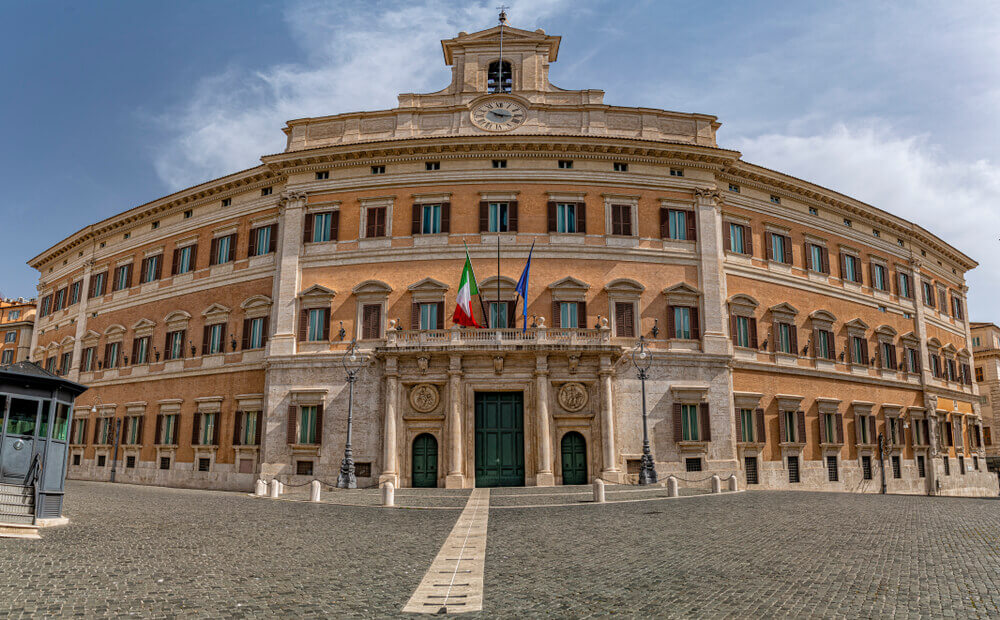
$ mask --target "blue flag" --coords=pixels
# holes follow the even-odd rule
[[[522,307],[523,319],[523,328],[522,333],[526,332],[528,311],[527,306],[527,292],[529,279],[531,256],[534,245],[533,241],[525,267],[516,286],[515,291],[523,301]]]

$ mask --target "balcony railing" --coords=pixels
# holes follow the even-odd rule
[[[457,329],[403,330],[390,329],[386,331],[386,347],[436,346],[488,345],[492,343],[513,344],[541,344],[574,346],[585,345],[605,345],[622,340],[634,341],[636,339],[612,339],[610,329],[577,329],[531,328],[524,330],[520,328],[483,329],[473,328]]]

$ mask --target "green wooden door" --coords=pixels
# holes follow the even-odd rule
[[[477,392],[475,396],[475,431],[476,487],[523,486],[525,481],[523,415],[523,393],[517,392],[481,393]]]
[[[577,432],[568,432],[561,440],[562,476],[564,485],[587,484],[586,444],[582,435]]]
[[[417,436],[413,443],[412,476],[412,487],[437,487],[437,464],[438,460],[437,449],[437,442],[435,437],[427,433]]]

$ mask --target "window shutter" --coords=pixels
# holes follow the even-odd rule
[[[441,301],[437,303],[437,321],[436,328],[440,330],[440,329],[444,329],[444,312],[445,302]]]
[[[587,306],[585,301],[577,302],[578,328],[582,329],[587,329]]]
[[[337,241],[339,237],[339,225],[340,213],[339,209],[331,212],[330,223],[330,239],[333,241]]]
[[[234,233],[229,235],[230,241],[227,253],[227,262],[235,260],[236,254],[236,246],[238,239],[238,233]]]
[[[268,341],[269,333],[269,316],[264,316],[262,324],[262,340],[261,342],[262,346],[266,346]]]
[[[938,289],[938,307],[942,313],[947,313],[947,297],[944,289]]]
[[[674,313],[675,311],[675,307],[671,305],[667,305],[667,321],[666,319],[667,328],[666,338],[671,339],[675,338],[676,330]]]
[[[797,424],[797,443],[806,443],[807,434],[806,431],[805,415],[804,411],[801,410],[796,412]]]
[[[868,264],[869,268],[869,280],[871,289],[876,289],[876,282],[874,273],[875,269],[875,263],[870,260]]]
[[[276,251],[278,226],[277,224],[269,224],[270,231],[270,235],[268,253],[272,253]]]
[[[743,226],[746,254],[749,256],[754,256],[754,247],[751,227],[744,225]]]
[[[507,327],[512,328],[516,327],[516,320],[515,313],[516,301],[510,300],[512,301],[506,301],[506,309]]]
[[[724,251],[732,251],[731,230],[731,225],[723,221],[723,233]]]
[[[192,417],[192,433],[191,446],[199,445],[198,438],[198,425],[200,414],[196,413]]]
[[[365,212],[365,238],[371,238],[376,236],[377,210],[376,208],[368,208]]]
[[[303,236],[303,243],[308,243],[313,241],[313,233],[315,214],[306,213],[304,217]]]
[[[697,241],[697,236],[696,217],[694,211],[685,211],[686,231],[687,240],[692,241]]]
[[[259,413],[255,413],[256,422],[257,422],[255,429],[255,445],[260,445],[261,441],[263,423],[264,423],[262,415]]]
[[[829,257],[829,253],[827,248],[823,247],[821,250],[822,258],[822,272],[826,274],[830,274]]]
[[[323,341],[330,341],[330,308],[324,308],[323,311],[323,318],[322,316],[323,326],[322,337]]]
[[[743,433],[742,420],[741,409],[737,408],[734,409],[735,415],[736,441],[741,443],[743,440]]]
[[[316,436],[316,444],[322,444],[323,432],[324,404],[321,403],[317,405],[316,422],[315,432]]]
[[[508,232],[518,232],[518,201],[510,201],[508,209]]]
[[[208,353],[209,349],[209,338],[210,326],[206,324],[203,328],[203,339],[201,352],[203,356]]]
[[[874,444],[876,439],[876,416],[872,415],[868,416],[869,426],[869,442]]]
[[[251,320],[245,318],[243,322],[241,344],[241,350],[245,350],[249,348],[250,340],[250,332]]]
[[[411,305],[411,329],[416,330],[420,329],[420,304],[414,301]]]
[[[669,209],[662,207],[660,209],[660,235],[663,240],[669,238]]]
[[[759,349],[757,327],[757,321],[755,317],[750,317],[748,322],[749,322],[750,347],[754,349]]]
[[[288,444],[293,444],[297,443],[297,439],[296,435],[297,425],[298,407],[295,405],[290,405],[288,410],[286,428],[286,439]]]
[[[104,365],[105,369],[109,368],[109,361],[111,345],[110,343],[106,343],[105,347],[104,358]]]
[[[825,419],[826,414],[821,412],[818,414],[819,428],[819,435],[821,444],[829,443],[829,439],[827,437]]]
[[[819,271],[818,266],[813,265],[812,257],[810,249],[812,245],[805,241],[804,246],[803,262],[806,269],[809,270]]]
[[[252,256],[256,255],[257,231],[260,229],[251,229],[248,241],[248,257],[252,257]],[[176,271],[176,249],[175,251],[175,260],[174,258],[175,269]]]
[[[860,284],[863,284],[862,269],[860,257],[857,257],[854,263],[854,273],[855,281]]]
[[[836,439],[838,444],[844,444],[844,439],[843,415],[840,413],[835,414]]]
[[[449,201],[441,204],[441,233],[450,233],[450,205]]]
[[[147,268],[149,263],[150,257],[146,257],[141,261],[140,270],[140,282],[143,282],[145,279]]]
[[[422,205],[418,204],[412,204],[412,217],[411,234],[416,235],[421,233],[421,225]]]
[[[712,438],[711,433],[710,408],[709,403],[699,403],[699,411],[700,423],[702,434],[701,441],[711,441]]]
[[[765,246],[765,258],[769,260],[774,260],[772,238],[772,233],[768,232],[765,230],[764,234]]]
[[[839,256],[840,256],[840,276],[842,280],[847,280],[846,256],[842,251]]]
[[[233,418],[233,426],[232,445],[236,446],[240,445],[240,424],[244,414],[240,411],[235,411]]]
[[[861,353],[863,360],[864,365],[869,365],[869,361],[870,359],[868,349],[868,341],[863,339],[861,342]]]
[[[779,443],[786,443],[786,419],[785,412],[779,409],[778,413],[779,431]]]
[[[699,306],[694,306],[690,308],[690,313],[691,335],[692,339],[700,339],[701,335],[700,328],[700,321]]]
[[[156,419],[155,437],[155,444],[159,446],[162,442],[162,415],[157,415],[155,419]]]
[[[793,255],[791,245],[791,238],[788,236],[784,236],[783,251],[783,262],[787,264],[792,264],[793,259]]]
[[[673,403],[673,421],[674,437],[676,442],[679,442],[683,440],[682,427],[682,405],[679,403]]]
[[[615,323],[616,335],[620,337],[624,337],[626,328],[626,304],[617,302],[615,304]]]
[[[762,443],[766,442],[766,429],[764,412],[764,408],[757,408],[754,412],[754,417],[756,424],[756,429],[755,442]]]
[[[553,300],[552,303],[552,328],[561,328],[561,323],[560,302]]]
[[[576,203],[576,229],[577,233],[586,233],[586,207],[585,203]]]
[[[190,263],[190,271],[197,271],[197,251],[199,245],[195,244],[191,246]]]
[[[137,362],[137,358],[138,348],[137,346],[138,338],[133,338],[132,344],[132,348],[130,358],[130,363],[134,366]]]
[[[797,356],[799,354],[797,338],[797,329],[796,324],[793,322],[789,324],[790,347],[793,354]]]
[[[220,439],[221,415],[221,410],[215,414],[215,421],[213,429],[212,445],[219,446],[220,444],[219,437]]]
[[[489,232],[489,204],[486,200],[479,203],[480,208],[479,211],[479,232]]]
[[[734,345],[735,346],[738,341],[738,323],[736,314],[730,314],[730,333],[731,339]]]
[[[137,432],[137,436],[136,440],[138,445],[143,445],[143,433],[145,424],[146,416],[142,416],[133,418],[133,423],[138,425]]]
[[[131,263],[125,266],[126,273],[125,278],[125,288],[129,288],[132,286],[133,268],[133,264]]]
[[[549,201],[547,204],[547,213],[548,233],[557,232],[558,228],[557,223],[557,204],[553,201]]]
[[[210,265],[215,265],[218,263],[217,258],[219,238],[212,238],[210,245]]]
[[[306,341],[308,336],[308,325],[309,313],[308,309],[302,309],[300,312],[300,316],[298,334],[298,341]]]

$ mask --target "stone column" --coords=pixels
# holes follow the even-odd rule
[[[379,480],[379,484],[391,483],[394,487],[398,485],[399,471],[397,461],[397,430],[398,402],[398,359],[394,357],[387,357],[385,361],[385,375],[386,395],[384,417],[383,444],[383,467]]]
[[[536,388],[537,441],[538,449],[538,466],[536,476],[536,486],[554,486],[554,476],[552,466],[552,444],[551,439],[548,401],[549,397],[549,375],[546,355],[537,355],[535,368]]]
[[[89,281],[92,274],[93,264],[92,260],[85,261],[83,276],[81,282],[80,300],[78,306],[75,330],[72,358],[70,370],[67,378],[71,381],[78,381],[81,363],[82,343],[82,338],[86,335],[87,327],[87,309],[89,301]]]
[[[622,473],[617,466],[617,454],[615,438],[613,397],[612,388],[612,378],[614,371],[609,356],[601,356],[599,372],[600,380],[601,406],[601,425],[603,456],[603,468],[601,472],[601,478],[609,482],[620,483],[622,479]]]
[[[449,467],[446,479],[446,488],[463,488],[465,484],[465,477],[463,471],[462,395],[461,389],[461,382],[462,372],[461,368],[462,360],[460,355],[451,355],[448,373],[449,377],[449,402],[447,423],[449,434]]]
[[[719,206],[720,194],[716,188],[695,188],[698,231],[699,277],[699,287],[702,293],[703,307],[701,322],[703,352],[727,355],[732,355],[732,346],[728,334],[727,287],[724,269],[723,223]]]
[[[922,262],[915,258],[909,261],[912,270],[913,284],[913,296],[915,308],[914,319],[915,317],[914,333],[919,341],[921,364],[921,384],[925,388],[931,376],[930,363],[927,342],[927,331],[925,313],[922,294],[922,276],[920,269]]]
[[[296,330],[295,321],[298,314],[296,302],[300,286],[299,256],[301,249],[305,210],[307,195],[303,192],[286,191],[281,197],[278,235],[279,239],[277,251],[273,296],[272,317],[273,333],[268,342],[268,356],[293,355],[296,351]]]

